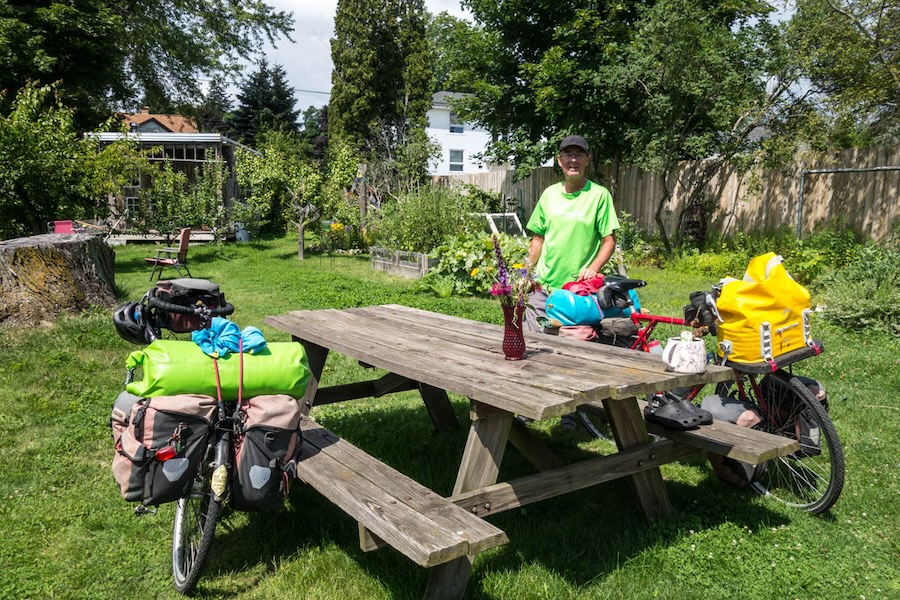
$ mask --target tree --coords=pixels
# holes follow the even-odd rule
[[[210,132],[224,134],[230,133],[230,128],[227,122],[227,116],[232,108],[232,100],[226,91],[224,83],[220,77],[215,77],[210,82],[209,88],[202,101],[195,111],[200,130],[204,132]]]
[[[425,133],[426,117],[432,98],[432,54],[428,44],[423,0],[382,0],[375,4],[358,0],[339,0],[335,23],[335,36],[332,40],[333,84],[329,116],[331,131],[361,150],[368,172],[365,177],[375,174],[379,188],[390,190],[418,185],[427,175],[430,144]],[[366,229],[367,194],[362,194],[359,203],[361,232]]]
[[[665,246],[671,248],[660,214],[675,185],[668,177],[679,160],[713,157],[698,180],[691,183],[689,211],[700,205],[703,185],[724,162],[747,161],[754,148],[749,133],[758,127],[775,125],[786,131],[793,108],[807,109],[807,95],[797,87],[801,74],[794,59],[783,51],[781,31],[766,20],[770,5],[754,0],[707,0],[699,3],[686,0],[659,0],[653,3],[576,1],[564,12],[551,1],[509,0],[499,3],[486,0],[466,0],[476,20],[466,36],[455,36],[450,84],[469,81],[474,93],[455,104],[462,117],[486,127],[495,136],[488,153],[496,161],[512,160],[518,169],[528,172],[553,155],[563,134],[579,132],[591,141],[594,164],[612,163],[614,182],[618,163],[626,161],[662,171],[667,186],[658,203],[657,220]]]
[[[439,15],[432,16],[428,19],[426,27],[431,56],[433,77],[431,87],[435,91],[451,91],[463,93],[470,93],[475,90],[471,82],[457,79],[452,86],[452,90],[449,82],[452,71],[455,65],[461,64],[464,59],[460,54],[465,46],[464,42],[469,30],[466,22],[442,11]]]
[[[141,96],[152,106],[190,103],[200,95],[198,80],[220,73],[235,74],[241,62],[258,54],[264,41],[274,42],[292,31],[292,19],[289,13],[274,10],[260,0],[237,0],[229,2],[190,2],[183,0],[76,0],[72,1],[48,0],[43,2],[7,2],[0,4],[0,88],[12,90],[23,86],[27,80],[62,81],[61,94],[66,104],[77,107],[76,122],[83,129],[93,128],[116,105],[132,105]]]
[[[238,95],[238,108],[231,114],[230,123],[239,140],[254,147],[260,133],[266,130],[279,130],[288,133],[296,133],[298,129],[297,121],[300,111],[293,109],[296,102],[293,89],[286,83],[286,74],[283,67],[279,65],[270,68],[266,60],[261,60],[258,66],[258,70],[250,75],[244,82]]]
[[[690,182],[679,182],[688,190],[686,206],[678,218],[675,242],[680,242],[688,212],[696,212],[700,222],[708,216],[702,209],[702,191],[709,180],[727,162],[740,167],[740,157],[749,155],[758,143],[751,141],[750,133],[759,127],[766,126],[803,99],[794,94],[799,75],[793,64],[769,60],[774,55],[769,46],[778,42],[778,32],[763,19],[758,7],[748,4],[743,13],[699,7],[693,0],[661,0],[652,6],[639,10],[635,29],[635,38],[625,51],[621,61],[608,71],[610,78],[635,100],[633,107],[639,118],[624,132],[632,144],[630,155],[637,163],[662,172],[664,192],[657,202],[656,220],[662,240],[670,252],[671,248],[661,215],[676,183],[671,177],[679,161],[706,159],[699,175]]]
[[[400,0],[338,0],[334,24],[335,36],[330,40],[333,64],[332,85],[329,109],[330,128],[333,134],[347,137],[357,147],[362,146],[378,118],[391,121],[396,114],[400,91],[404,88],[402,58],[398,41],[398,15]]]
[[[318,167],[294,153],[286,152],[283,144],[273,143],[265,144],[260,152],[239,149],[237,159],[237,177],[240,185],[250,191],[242,201],[244,214],[236,214],[234,219],[246,222],[255,216],[272,213],[273,208],[282,211],[286,219],[295,223],[298,233],[298,259],[304,260],[305,226],[319,218],[320,213],[315,203],[321,191],[322,177]]]
[[[14,97],[9,115],[0,117],[0,211],[5,216],[0,221],[0,236],[5,238],[46,232],[47,222],[65,217],[78,219],[105,216],[108,212],[107,194],[118,193],[125,181],[150,163],[133,142],[125,140],[101,147],[96,140],[79,136],[73,127],[73,111],[63,105],[56,86],[41,86],[30,82]]]
[[[320,108],[313,106],[308,107],[302,114],[302,129],[300,135],[301,140],[306,144],[311,159],[316,162],[321,164],[324,160],[327,152],[329,127],[328,126],[328,104]]]
[[[563,10],[552,0],[465,0],[475,20],[467,35],[455,35],[449,39],[456,46],[448,54],[455,57],[447,87],[469,86],[473,93],[454,104],[462,119],[477,123],[492,133],[494,138],[487,153],[496,162],[513,162],[518,170],[528,173],[552,156],[559,142],[567,133],[578,132],[592,141],[594,162],[598,163],[617,160],[628,147],[623,131],[633,117],[630,108],[632,98],[612,89],[613,82],[604,76],[604,70],[614,65],[631,39],[638,1],[618,2],[575,0]]]
[[[878,0],[797,0],[795,13],[790,22],[789,34],[797,56],[801,57],[812,87],[820,93],[818,97],[823,114],[829,125],[825,130],[831,133],[830,145],[855,146],[876,143],[891,143],[900,137],[900,4]]]

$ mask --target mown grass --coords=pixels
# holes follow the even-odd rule
[[[822,380],[830,392],[832,416],[846,448],[847,482],[840,502],[827,514],[816,518],[721,484],[701,458],[663,467],[675,515],[649,526],[641,520],[626,481],[615,482],[492,517],[492,521],[507,532],[511,543],[477,557],[467,595],[473,598],[893,598],[900,596],[898,475],[900,343],[897,339],[836,330],[817,323],[816,333],[826,343],[827,353],[802,365],[802,372]],[[113,451],[107,422],[112,401],[122,388],[125,356],[136,348],[115,336],[108,311],[97,309],[35,328],[0,328],[0,561],[0,598],[175,598],[170,581],[171,505],[139,520],[119,497],[108,467]],[[311,490],[298,483],[282,513],[233,514],[218,531],[213,557],[197,591],[200,597],[361,599],[421,597],[428,573],[391,549],[365,554],[358,549],[355,523]],[[501,311],[487,299],[437,298],[415,292],[414,283],[372,271],[365,257],[316,257],[297,262],[294,240],[283,239],[239,245],[190,248],[192,274],[217,281],[237,310],[233,319],[241,326],[258,325],[270,341],[288,338],[261,324],[266,315],[304,308],[342,307],[395,302],[499,324]],[[435,432],[416,394],[403,394],[315,409],[317,419],[376,456],[444,495],[451,489],[467,430]],[[646,268],[631,271],[651,283],[641,294],[643,305],[676,315],[692,290],[707,288],[712,280]],[[139,298],[148,288],[147,247],[117,248],[117,280],[122,300]],[[560,432],[552,421],[534,429],[565,457],[603,448],[580,433]],[[323,380],[335,384],[370,377],[355,362],[332,355]],[[511,449],[504,463],[502,478],[528,472],[528,465]],[[466,399],[451,397],[461,422],[468,423]]]

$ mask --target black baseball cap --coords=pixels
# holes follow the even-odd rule
[[[575,135],[570,135],[565,137],[560,144],[559,149],[561,151],[570,146],[575,146],[581,149],[588,154],[589,148],[588,144],[585,139],[581,136]]]

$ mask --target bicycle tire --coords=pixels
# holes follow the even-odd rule
[[[770,393],[765,397],[758,399],[756,386],[747,390],[748,396],[760,409],[762,421],[758,428],[777,435],[801,441],[801,448],[798,452],[768,461],[763,472],[751,486],[754,491],[792,507],[802,509],[814,514],[821,514],[833,506],[840,496],[845,481],[845,464],[842,446],[836,430],[825,408],[800,379],[789,373],[779,370],[769,376],[777,384],[766,386]],[[803,410],[807,411],[806,416],[818,427],[819,445],[805,444],[802,436],[798,436],[795,425],[798,413]]]
[[[212,436],[207,447],[207,453],[202,462],[190,493],[185,498],[179,499],[176,505],[173,532],[172,563],[174,588],[181,594],[190,595],[196,587],[209,556],[216,528],[222,509],[222,501],[216,497],[212,490],[212,475],[214,468],[214,461],[216,441]]]
[[[612,441],[613,439],[609,423],[599,413],[588,406],[579,406],[576,410],[576,415],[581,425],[592,438]]]

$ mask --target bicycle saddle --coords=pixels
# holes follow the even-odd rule
[[[617,279],[607,278],[605,284],[610,290],[616,294],[625,295],[627,296],[629,291],[636,288],[643,287],[647,285],[646,281],[635,279]]]
[[[645,286],[646,282],[643,280],[619,278],[607,277],[603,287],[598,291],[597,296],[600,307],[604,310],[612,308],[625,309],[632,305],[632,301],[629,295],[629,291],[636,288]]]

